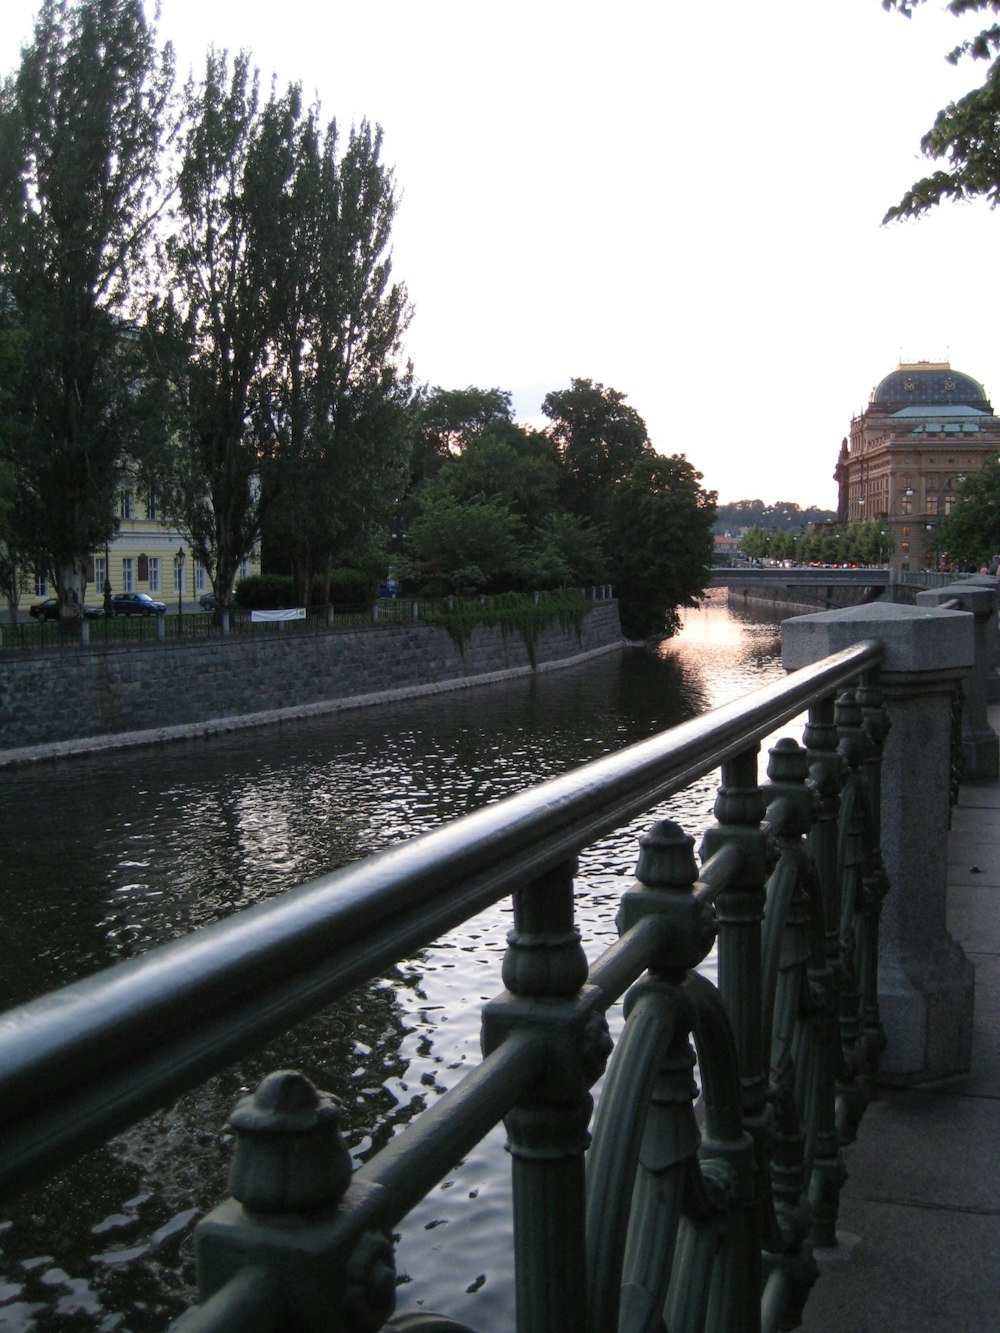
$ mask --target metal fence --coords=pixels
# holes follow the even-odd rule
[[[880,646],[862,643],[733,703],[31,1003],[0,1017],[0,1194],[35,1181],[503,897],[514,899],[500,994],[483,1009],[483,1063],[352,1175],[334,1101],[291,1070],[273,1074],[235,1108],[232,1195],[197,1226],[200,1305],[179,1322],[186,1329],[449,1330],[463,1325],[428,1315],[394,1316],[393,1228],[501,1118],[507,1130],[513,1178],[516,1326],[520,1333],[606,1333],[606,1329],[748,1331],[794,1327],[815,1274],[812,1246],[833,1243],[843,1166],[840,1146],[853,1135],[873,1085],[883,1040],[876,995],[877,917],[887,887],[878,852],[880,748],[888,727],[877,681]],[[618,909],[619,940],[589,968],[573,913],[577,853],[721,765],[715,820],[699,850],[676,823],[658,821],[642,839],[636,874]],[[759,741],[808,709],[803,745],[785,738],[770,751],[767,782],[758,781]],[[626,1023],[613,1053],[604,1013],[624,995]],[[718,937],[718,987],[696,971]],[[590,1090],[607,1070],[595,1118]]]
[[[86,618],[65,627],[53,620],[0,622],[0,650],[77,651],[82,648],[119,647],[126,644],[186,640],[229,634],[262,636],[326,632],[330,630],[397,625],[439,615],[442,610],[487,607],[504,599],[480,597],[435,598],[386,597],[362,604],[334,606],[292,620],[254,620],[250,612],[235,609],[222,625],[213,613],[168,611],[164,614]],[[575,590],[582,603],[612,599],[611,587],[605,585]]]

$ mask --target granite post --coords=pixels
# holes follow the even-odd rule
[[[989,672],[987,678],[987,698],[990,703],[1000,701],[1000,581],[995,575],[983,574],[976,574],[963,581],[974,586],[991,588],[994,596],[996,614],[991,624],[987,626],[986,636],[989,665]]]
[[[969,580],[918,593],[915,600],[918,606],[940,606],[950,601],[959,601],[962,610],[974,616],[974,667],[963,683],[962,734],[963,764],[962,780],[970,781],[994,781],[1000,774],[1000,741],[987,720],[988,680],[990,669],[988,636],[991,630],[996,635],[995,613],[996,598],[995,589],[973,586]]]
[[[949,817],[951,703],[956,684],[967,675],[974,662],[974,617],[966,611],[877,603],[789,619],[782,626],[783,660],[787,670],[798,669],[861,640],[879,640],[884,652],[881,681],[891,721],[882,764],[882,853],[891,888],[882,908],[879,936],[879,1006],[887,1043],[879,1072],[883,1083],[907,1084],[928,1081],[967,1071],[971,1057],[974,969],[947,929],[947,844]]]

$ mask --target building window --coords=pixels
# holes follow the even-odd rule
[[[107,569],[104,556],[96,556],[94,564],[94,585],[96,590],[103,592]]]
[[[239,574],[240,580],[249,577],[250,569],[250,559],[245,557],[241,562],[240,567]]]
[[[195,561],[194,570],[194,591],[198,593],[203,593],[206,589],[206,582],[205,569],[200,561]]]
[[[131,490],[122,490],[119,494],[119,510],[121,518],[130,520],[133,516],[133,509],[132,494]]]
[[[150,557],[148,562],[149,576],[148,580],[149,590],[151,593],[160,591],[160,561],[159,557]]]
[[[936,491],[938,488],[938,479],[936,475],[931,475],[927,477],[926,483],[928,491]]]
[[[49,588],[47,576],[43,573],[36,572],[34,577],[35,585],[35,596],[45,597],[49,595]]]
[[[937,515],[938,497],[934,494],[928,494],[926,498],[926,510],[929,515]]]
[[[132,557],[124,557],[122,560],[122,590],[125,592],[131,592],[135,591],[134,584],[134,562]]]
[[[157,517],[156,498],[154,493],[150,491],[147,496],[146,501],[146,516],[148,520],[155,520]]]

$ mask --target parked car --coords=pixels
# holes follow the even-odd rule
[[[166,610],[165,603],[155,600],[145,593],[137,592],[123,592],[112,596],[111,600],[112,614],[129,616],[134,615],[146,616],[164,614]]]
[[[59,620],[59,603],[57,598],[51,597],[28,608],[30,615],[38,621]],[[100,608],[84,606],[82,616],[86,619],[97,619],[102,617],[104,611]]]
[[[199,599],[199,603],[203,610],[207,612],[213,612],[216,608],[216,596],[213,590],[203,594]]]

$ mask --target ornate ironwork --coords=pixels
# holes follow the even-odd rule
[[[221,924],[24,1008],[0,1026],[0,1111],[8,1131],[0,1157],[0,1178],[9,1188],[73,1154],[285,1025],[506,894],[514,895],[514,921],[503,966],[504,991],[483,1010],[483,1063],[352,1175],[339,1131],[337,1104],[293,1071],[271,1075],[231,1116],[237,1142],[229,1199],[198,1225],[200,1305],[180,1322],[185,1329],[461,1330],[462,1324],[439,1316],[394,1315],[393,1229],[422,1196],[502,1118],[512,1159],[518,1331],[525,1333],[625,1330],[752,1330],[795,1326],[817,1271],[812,1248],[834,1243],[844,1140],[855,1134],[883,1047],[874,974],[878,921],[886,884],[879,854],[878,758],[887,727],[876,676],[879,647],[866,643],[666,733]],[[618,941],[588,968],[574,914],[576,854],[600,835],[722,764],[714,822],[695,857],[693,840],[675,823],[660,820],[642,839],[635,880],[621,897]],[[786,738],[772,747],[764,783],[758,778],[760,740],[808,709],[803,745]],[[624,1030],[613,1051],[604,1014],[624,996]],[[718,938],[718,985],[697,971]],[[605,1079],[592,1122],[592,1088]]]

